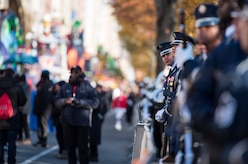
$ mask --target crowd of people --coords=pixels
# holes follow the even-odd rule
[[[70,69],[70,75],[68,82],[64,81],[59,81],[55,83],[50,79],[50,73],[47,69],[41,72],[40,80],[36,83],[33,103],[31,99],[31,88],[28,83],[25,75],[19,75],[11,68],[7,68],[1,71],[0,84],[1,82],[0,93],[0,97],[4,93],[8,94],[12,102],[14,110],[14,115],[8,119],[0,120],[0,135],[1,139],[0,146],[0,163],[4,163],[4,151],[8,149],[8,163],[16,163],[16,143],[20,143],[44,148],[48,148],[49,119],[51,118],[53,126],[56,128],[55,134],[58,145],[58,153],[57,158],[62,159],[67,159],[69,164],[74,164],[78,161],[84,164],[91,162],[98,162],[98,155],[99,157],[98,147],[101,143],[101,130],[105,115],[110,109],[116,113],[116,117],[119,127],[113,126],[120,132],[122,122],[125,121],[129,124],[132,124],[132,114],[136,99],[133,92],[128,93],[125,89],[120,90],[118,86],[114,92],[111,89],[106,91],[102,84],[98,83],[94,86],[79,66],[75,66]],[[32,143],[30,133],[30,122],[29,118],[30,114],[34,114],[37,119],[37,141]],[[118,108],[120,101],[123,108]],[[126,112],[127,114],[125,120],[123,117]],[[2,100],[0,99],[0,104],[2,108]],[[112,97],[113,93],[115,97]]]

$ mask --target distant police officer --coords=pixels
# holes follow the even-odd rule
[[[186,44],[190,44],[194,45],[194,39],[189,36],[183,33],[179,32],[175,32],[173,33],[174,39],[170,44],[172,46],[171,53],[173,56],[173,62],[171,62],[171,67],[169,72],[164,83],[163,94],[165,98],[165,104],[164,108],[157,112],[156,115],[156,120],[160,121],[160,118],[162,118],[167,121],[167,124],[165,130],[165,134],[169,139],[169,154],[165,157],[163,158],[162,162],[174,162],[175,156],[180,147],[179,145],[179,141],[180,133],[176,130],[175,129],[177,125],[178,121],[177,117],[175,113],[176,113],[173,106],[171,106],[173,103],[176,96],[180,80],[180,71],[181,63],[177,62],[175,62],[174,53],[176,49],[177,46],[185,41]]]
[[[157,49],[159,52],[161,58],[165,66],[164,70],[157,76],[156,80],[155,89],[152,93],[152,101],[151,114],[153,121],[154,119],[153,128],[153,135],[156,148],[156,157],[159,159],[165,156],[166,155],[167,143],[167,139],[165,135],[164,137],[164,128],[165,118],[161,118],[162,120],[157,121],[155,120],[155,116],[156,112],[162,108],[165,104],[163,93],[163,86],[165,79],[168,74],[171,67],[174,63],[174,54],[172,54],[172,47],[171,42],[164,42],[157,45]]]

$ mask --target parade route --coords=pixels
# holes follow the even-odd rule
[[[99,147],[99,160],[98,164],[130,164],[131,162],[132,147],[134,132],[134,126],[127,125],[123,117],[123,127],[121,131],[117,131],[114,127],[115,121],[114,116],[112,112],[108,112],[105,117],[105,120],[102,126],[102,143]],[[17,143],[17,163],[20,164],[67,164],[67,160],[63,159],[57,159],[56,156],[58,152],[58,148],[54,132],[49,134],[48,143],[49,144],[48,148],[35,147],[31,145],[25,145],[21,143]],[[35,131],[31,131],[31,138],[32,142],[36,142],[37,138]],[[5,157],[7,153],[5,150]]]

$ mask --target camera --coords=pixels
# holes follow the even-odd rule
[[[79,100],[75,98],[72,100],[72,104],[77,105],[75,106],[80,105],[80,100]]]

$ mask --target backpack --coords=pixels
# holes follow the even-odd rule
[[[0,120],[5,120],[13,116],[14,114],[13,106],[10,98],[7,93],[2,93],[2,95],[0,97]]]

